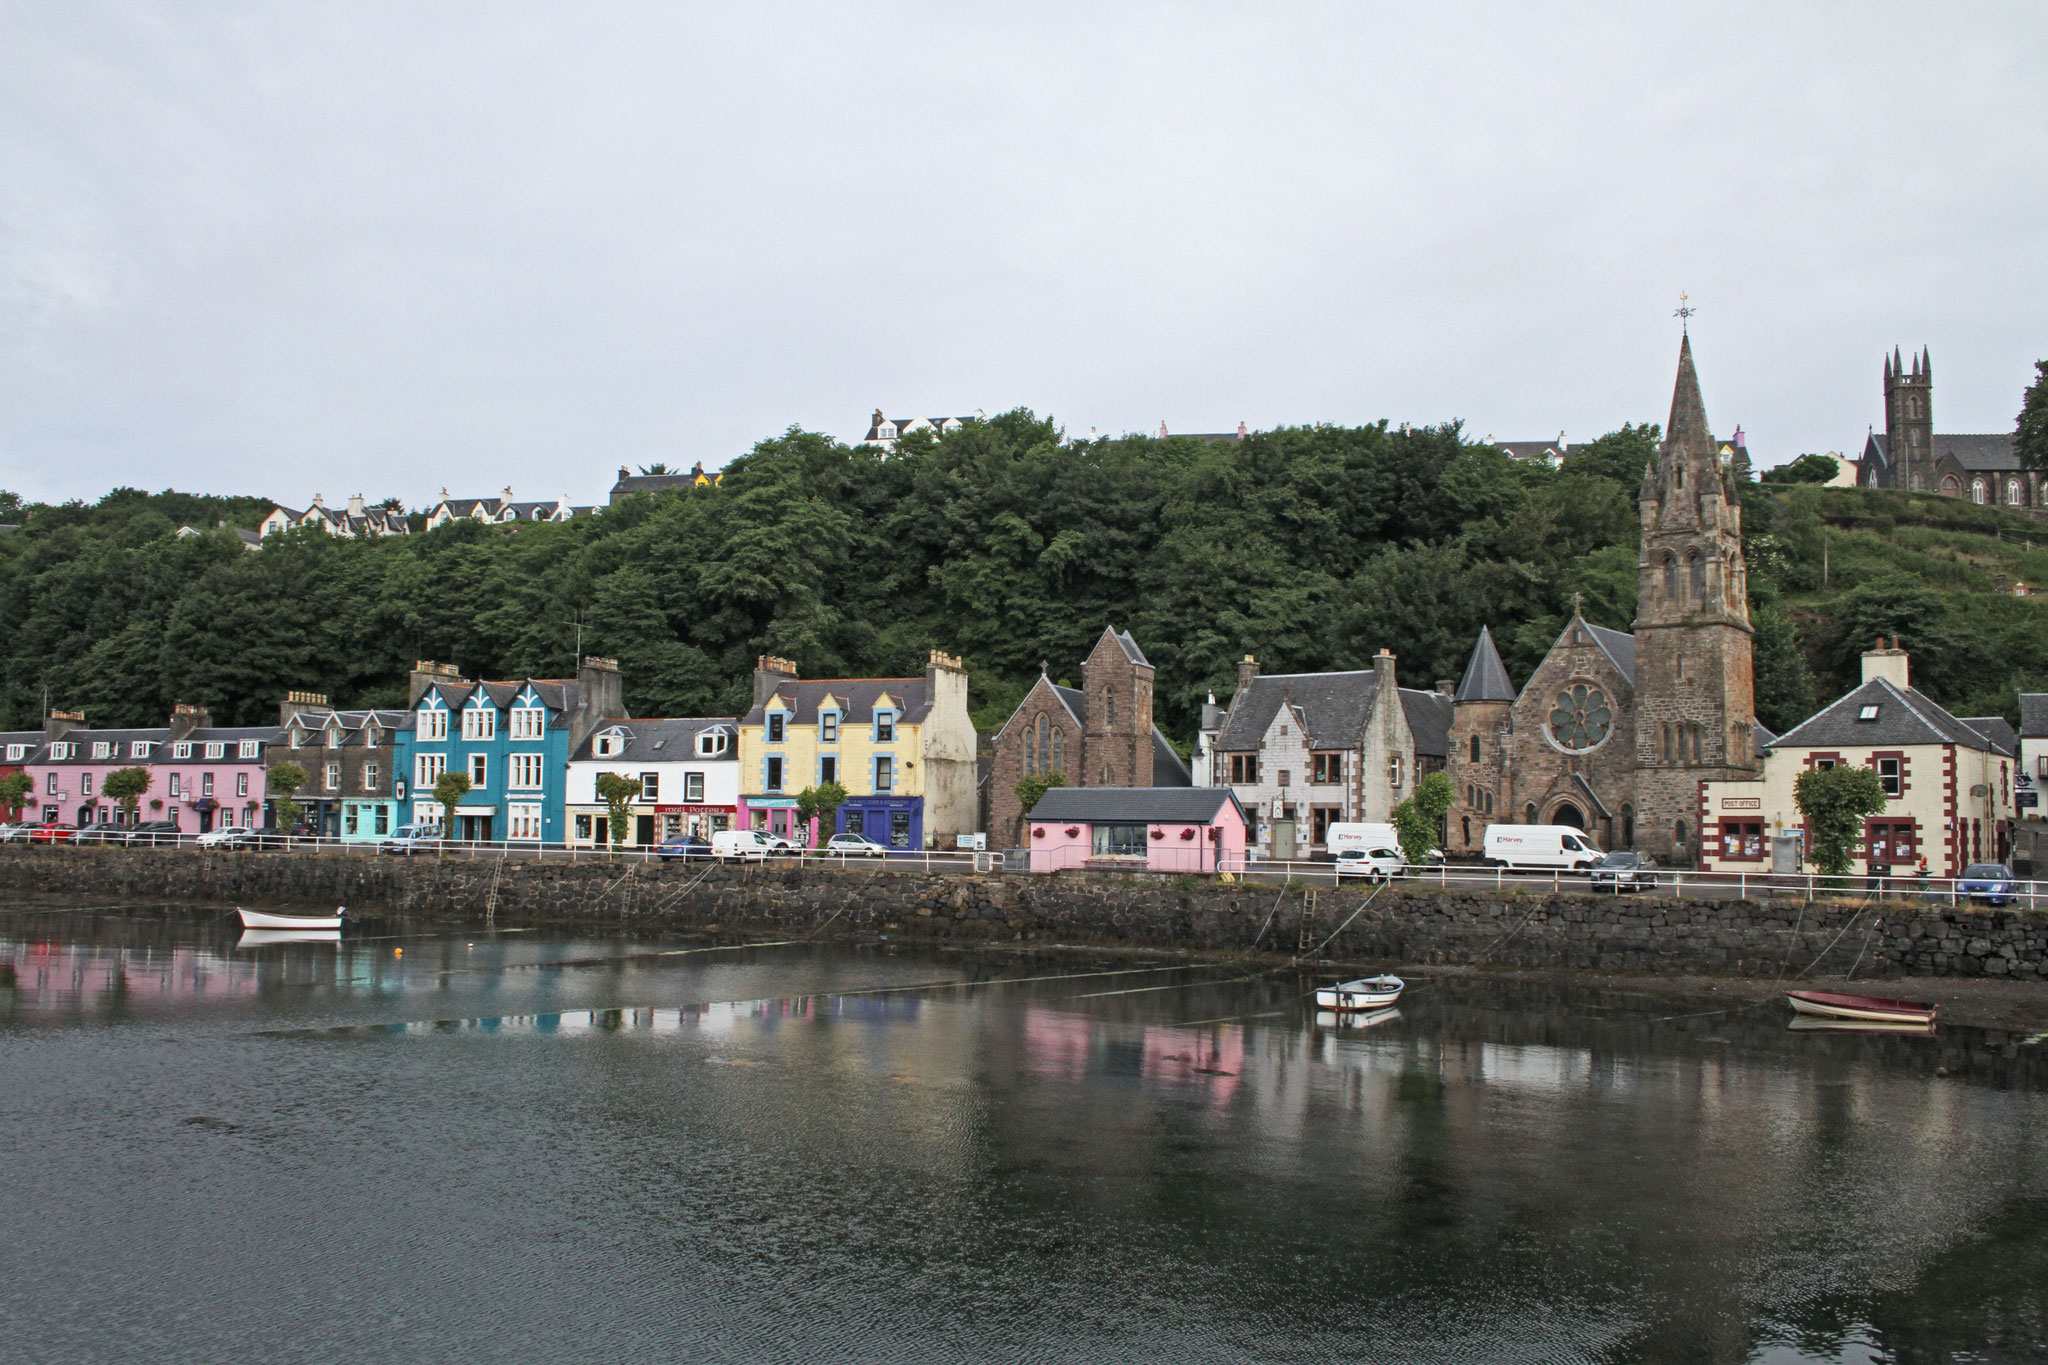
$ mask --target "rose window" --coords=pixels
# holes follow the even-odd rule
[[[1549,727],[1552,737],[1560,747],[1569,751],[1582,752],[1596,748],[1608,738],[1612,728],[1613,714],[1607,698],[1599,688],[1583,684],[1574,684],[1558,693],[1549,717]]]

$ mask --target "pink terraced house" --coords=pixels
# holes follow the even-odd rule
[[[1030,871],[1051,872],[1074,868],[1171,873],[1200,873],[1243,870],[1248,820],[1234,793],[1228,788],[1089,787],[1049,789],[1025,818]]]
[[[149,769],[153,781],[137,807],[136,821],[174,820],[183,833],[203,833],[215,828],[259,826],[264,822],[264,747],[275,733],[274,727],[216,728],[204,708],[180,704],[167,726],[138,729],[93,729],[85,727],[83,712],[52,712],[46,719],[42,745],[23,765],[36,786],[28,807],[42,823],[84,824],[123,819],[120,805],[103,794],[107,775],[133,766]]]

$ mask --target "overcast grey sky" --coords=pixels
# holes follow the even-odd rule
[[[723,461],[793,423],[857,440],[869,415],[1037,409],[1072,433],[1464,418],[1474,435],[1589,438],[1628,419],[1663,420],[1675,356],[1677,294],[1688,291],[1707,407],[1718,431],[1742,423],[1766,463],[1816,448],[1855,451],[1880,412],[1880,357],[1894,345],[1933,347],[1937,430],[2009,430],[2035,357],[2048,357],[2048,4],[1464,5],[1027,4],[334,3],[0,0],[0,485],[40,499],[94,498],[119,483],[304,499],[494,493],[599,502],[619,463]]]

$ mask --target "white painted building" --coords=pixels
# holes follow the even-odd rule
[[[609,772],[624,775],[640,784],[640,797],[629,806],[632,822],[620,844],[624,847],[645,847],[692,834],[708,839],[714,832],[735,828],[739,792],[738,725],[734,718],[616,719],[600,722],[571,755],[566,783],[567,835],[571,846],[596,847],[609,845],[610,808],[595,791],[598,775]]]

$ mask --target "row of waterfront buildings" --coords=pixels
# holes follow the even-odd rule
[[[1711,435],[1689,340],[1682,343],[1666,436],[1641,485],[1637,614],[1627,632],[1571,616],[1543,660],[1517,688],[1483,628],[1460,679],[1404,688],[1385,649],[1360,670],[1268,675],[1246,654],[1228,702],[1205,704],[1189,763],[1153,720],[1154,669],[1134,636],[1105,625],[1072,687],[1042,672],[1010,719],[984,742],[970,720],[961,661],[933,650],[923,676],[804,680],[788,659],[758,659],[748,713],[728,718],[632,719],[614,663],[585,660],[574,679],[469,680],[448,664],[418,663],[404,710],[342,710],[315,693],[287,693],[276,727],[221,728],[190,706],[150,731],[92,731],[78,714],[51,714],[41,732],[0,736],[5,762],[31,774],[33,806],[46,822],[107,819],[106,774],[138,763],[161,775],[138,814],[198,830],[274,820],[268,770],[292,760],[311,780],[297,797],[324,835],[368,841],[401,824],[442,821],[435,785],[450,770],[470,779],[450,836],[574,845],[607,843],[609,809],[594,797],[598,773],[624,773],[640,786],[621,840],[635,846],[747,827],[806,843],[854,832],[897,852],[956,847],[966,835],[1071,863],[1204,868],[1232,849],[1280,859],[1326,853],[1331,823],[1385,821],[1426,775],[1446,772],[1455,796],[1443,834],[1450,855],[1479,857],[1490,823],[1568,824],[1672,866],[1733,870],[1800,861],[1794,782],[1804,770],[1840,764],[1872,767],[1884,782],[1888,807],[1866,823],[1860,855],[1871,868],[1919,867],[1944,876],[2022,848],[2048,758],[2048,696],[2021,696],[2021,729],[1998,717],[1956,717],[1912,687],[1905,650],[1882,640],[1866,655],[1860,686],[1779,736],[1757,722],[1736,445]],[[1929,365],[1886,372],[1900,422],[1924,423]],[[798,814],[802,791],[832,783],[848,793],[827,827]],[[1027,812],[1017,788],[1057,777],[1063,791]],[[1932,449],[1923,430],[1893,448]]]

